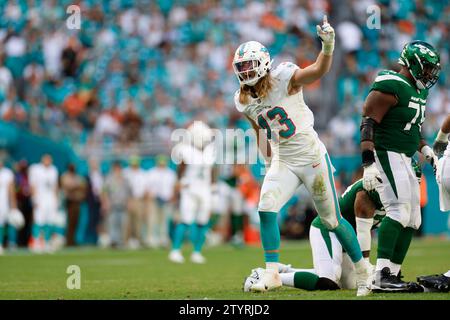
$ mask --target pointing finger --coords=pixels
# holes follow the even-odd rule
[[[327,15],[324,15],[323,20],[323,24],[328,24],[328,20]]]

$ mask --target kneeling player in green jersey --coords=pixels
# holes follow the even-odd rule
[[[385,291],[404,291],[410,285],[400,280],[397,276],[409,248],[414,231],[418,229],[421,223],[420,204],[420,188],[411,166],[411,158],[417,151],[421,152],[436,171],[437,157],[421,136],[421,126],[425,119],[425,108],[429,89],[437,82],[440,70],[440,54],[428,43],[421,41],[414,41],[406,44],[399,59],[400,72],[383,71],[378,74],[364,103],[361,127],[361,142],[363,173],[363,185],[366,190],[377,190],[386,212],[386,217],[381,224],[379,230],[376,270],[374,280],[368,283],[368,288]]]
[[[333,232],[328,231],[317,216],[311,224],[309,237],[312,250],[314,269],[301,269],[293,268],[289,265],[279,264],[279,271],[283,285],[308,290],[335,290],[340,288],[345,289],[354,289],[356,284],[354,267],[350,259],[343,249]],[[369,260],[371,244],[371,230],[378,227],[386,214],[377,191],[366,191],[363,187],[362,178],[347,188],[345,192],[339,197],[339,204],[342,215],[355,229],[364,258]],[[251,275],[244,281],[244,291],[248,291],[252,285],[257,279],[263,269],[258,268],[252,270]],[[422,172],[418,164],[413,162],[416,177],[420,180]]]
[[[336,236],[324,226],[319,217],[315,217],[310,228],[309,238],[312,251],[314,269],[299,269],[280,264],[280,274],[283,285],[308,290],[335,290],[340,288],[347,289],[355,289],[356,285],[355,270],[350,258],[344,251]],[[385,214],[377,192],[364,190],[360,179],[350,186],[338,199],[341,213],[357,232],[357,237],[364,257],[368,260],[371,241],[371,230],[378,226]],[[261,271],[258,267],[252,270],[251,275],[244,281],[244,291],[250,290],[251,286]]]

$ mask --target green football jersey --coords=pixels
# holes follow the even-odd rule
[[[396,105],[390,108],[380,123],[376,126],[374,138],[375,148],[379,150],[387,150],[405,154],[410,158],[417,151],[421,137],[421,126],[425,119],[425,108],[428,91],[427,89],[421,90],[417,89],[414,83],[404,76],[396,72],[386,70],[379,73],[371,87],[370,91],[375,90],[386,93],[395,95],[398,101]]]
[[[342,215],[353,227],[356,231],[356,226],[355,213],[354,206],[357,193],[364,190],[363,186],[362,179],[360,179],[347,188],[345,192],[340,196],[338,200],[340,209]],[[381,202],[378,192],[374,190],[370,191],[366,191],[369,197],[374,204],[377,211],[380,211],[384,214],[375,214],[374,219],[374,223],[372,229],[378,227],[385,215],[384,211],[384,207]],[[312,225],[320,229],[325,228],[322,223],[319,217],[317,217],[313,220]]]

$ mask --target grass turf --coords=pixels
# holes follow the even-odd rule
[[[251,269],[262,264],[262,250],[257,247],[249,247],[238,249],[226,245],[207,249],[203,252],[209,261],[204,265],[195,265],[187,261],[184,265],[171,264],[167,259],[167,250],[142,250],[132,251],[89,248],[67,249],[52,255],[32,255],[23,250],[0,257],[0,299],[224,299],[277,299],[282,300],[303,299],[337,299],[450,299],[450,294],[440,293],[400,294],[376,294],[363,298],[357,298],[353,290],[343,290],[332,292],[311,292],[290,288],[282,288],[276,291],[262,294],[242,292],[242,284],[244,277],[250,273]],[[417,275],[440,273],[447,271],[450,267],[450,241],[440,240],[420,240],[414,239],[402,270],[406,280],[414,280]],[[307,241],[282,242],[281,255],[282,262],[305,268],[312,267],[311,251]],[[81,269],[81,289],[68,290],[66,286],[68,275],[66,271],[69,265],[78,265]],[[187,258],[190,251],[186,249],[184,254]]]

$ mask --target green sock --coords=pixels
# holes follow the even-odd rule
[[[8,245],[17,245],[17,229],[10,225],[8,227]]]
[[[34,239],[38,239],[40,236],[41,231],[42,227],[42,226],[37,224],[33,224],[32,227],[32,236]]]
[[[174,250],[179,250],[181,247],[184,240],[186,230],[190,229],[189,228],[188,224],[180,223],[176,225],[174,233],[174,236],[172,248]]]
[[[5,227],[4,226],[0,226],[0,247],[3,246],[4,234]]]
[[[243,215],[241,214],[237,214],[233,213],[231,216],[231,223],[232,235],[234,235],[239,232],[243,230]]]
[[[412,240],[413,235],[415,231],[413,228],[409,227],[402,229],[399,234],[393,254],[391,260],[391,262],[401,265],[402,264],[404,260]]]
[[[309,272],[296,272],[294,275],[294,284],[295,288],[303,289],[308,290],[314,290],[316,289],[316,285],[319,278],[317,275]]]
[[[47,243],[51,238],[53,230],[51,225],[47,224],[46,225],[45,224],[43,228],[44,234],[44,238]]]
[[[397,240],[403,227],[400,223],[386,216],[382,221],[381,225],[378,232],[378,242],[377,259],[386,259],[391,260],[397,243]]]
[[[65,234],[65,229],[66,228],[62,227],[55,226],[54,228],[54,232],[59,235],[62,236],[66,235]]]
[[[279,262],[280,233],[277,220],[277,213],[273,212],[263,212],[259,211],[260,221],[260,230],[262,243],[264,250],[265,262]]]
[[[206,234],[208,230],[208,224],[204,225],[201,225],[197,224],[195,230],[193,239],[194,251],[197,252],[201,252],[201,250],[205,241],[206,237]]]
[[[219,221],[221,216],[218,214],[212,214],[210,219],[209,222],[209,228],[212,229],[216,226]]]

